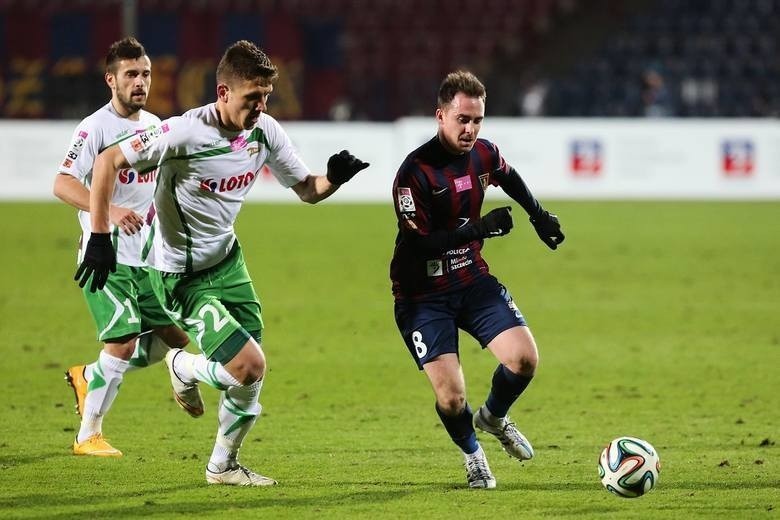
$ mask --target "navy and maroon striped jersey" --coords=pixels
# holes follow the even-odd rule
[[[397,300],[414,300],[464,287],[488,273],[489,267],[481,255],[483,240],[475,240],[438,253],[426,253],[413,246],[408,237],[414,233],[424,236],[439,230],[454,230],[480,217],[485,191],[489,185],[498,185],[495,175],[508,174],[510,168],[494,144],[484,139],[478,139],[470,152],[457,155],[450,154],[441,144],[437,136],[409,154],[397,172],[393,186],[393,195],[399,230],[390,269],[393,294]]]

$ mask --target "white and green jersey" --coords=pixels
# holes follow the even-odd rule
[[[236,240],[234,224],[242,204],[267,161],[276,179],[284,186],[289,188],[309,176],[309,170],[298,155],[286,133],[275,119],[263,113],[251,130],[229,131],[220,126],[216,105],[212,103],[189,111],[180,116],[167,119],[158,127],[120,144],[126,158],[140,173],[158,168],[158,185],[155,195],[156,214],[153,221],[146,262],[158,271],[179,273],[199,271],[214,266],[227,256]]]
[[[160,125],[160,118],[141,109],[139,120],[133,121],[118,114],[110,102],[81,121],[74,132],[69,149],[58,171],[72,176],[79,180],[89,189],[91,184],[93,163],[97,155],[105,148]],[[156,173],[154,168],[140,175],[135,169],[124,169],[118,172],[111,203],[115,205],[131,209],[143,217],[147,216],[152,202]],[[118,263],[130,266],[141,266],[145,264],[140,256],[148,234],[148,226],[144,226],[138,234],[127,235],[113,225],[111,230]],[[78,215],[82,230],[83,237],[80,243],[78,262],[82,261],[86,240],[91,234],[90,213],[79,210]]]

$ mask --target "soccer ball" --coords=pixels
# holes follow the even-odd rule
[[[651,444],[644,440],[638,438],[623,436],[612,440],[601,453],[598,465],[599,476],[605,488],[616,495],[625,498],[633,498],[641,496],[651,490],[657,484],[660,468],[660,460],[657,452]]]

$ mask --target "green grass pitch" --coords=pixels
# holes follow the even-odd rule
[[[515,207],[516,227],[509,236],[488,241],[484,252],[493,272],[509,287],[537,337],[541,360],[536,379],[511,412],[536,449],[536,459],[521,464],[505,456],[495,439],[481,437],[499,486],[491,491],[467,490],[460,456],[437,421],[429,385],[406,352],[395,327],[387,271],[396,232],[392,205],[246,205],[236,225],[264,310],[268,374],[261,400],[265,411],[242,448],[242,462],[281,481],[277,488],[245,489],[205,486],[204,468],[214,440],[217,392],[205,387],[206,416],[192,420],[173,403],[164,363],[128,375],[103,428],[107,437],[126,454],[121,460],[72,457],[69,448],[78,426],[71,393],[61,377],[68,365],[93,361],[99,352],[91,321],[73,278],[78,228],[74,212],[63,204],[1,203],[3,258],[0,274],[0,389],[0,519],[144,518],[777,518],[780,502],[780,205],[776,202],[545,202],[561,218],[567,238],[560,251],[550,252]],[[620,434],[645,438],[659,450],[662,465],[659,486],[646,496],[631,500],[611,496],[599,483],[596,466],[601,447]],[[461,336],[461,352],[472,406],[483,402],[496,361],[469,337]]]

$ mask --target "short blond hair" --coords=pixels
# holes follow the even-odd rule
[[[441,108],[451,103],[457,93],[461,92],[467,96],[486,99],[486,89],[479,79],[471,72],[463,70],[459,70],[450,73],[445,77],[440,86],[438,96],[438,106]]]

